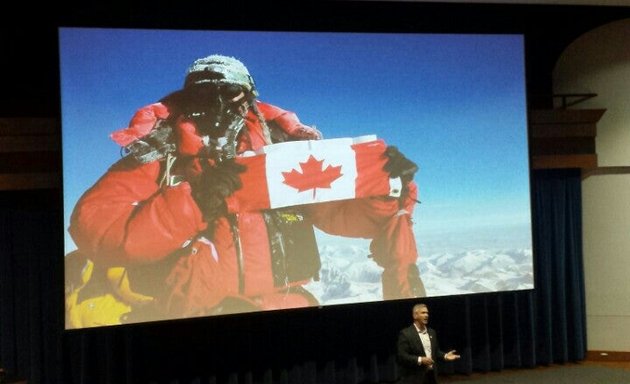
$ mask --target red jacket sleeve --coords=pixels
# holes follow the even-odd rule
[[[173,187],[160,188],[156,182],[161,168],[157,161],[139,166],[127,166],[124,160],[115,165],[91,188],[81,197],[72,214],[69,231],[79,249],[89,257],[105,265],[124,265],[156,261],[167,256],[206,227],[201,212],[190,195],[190,185],[185,182]]]
[[[382,279],[383,299],[393,299],[425,296],[424,286],[419,276],[419,271],[416,265],[419,256],[413,228],[412,214],[417,197],[417,187],[413,182],[408,184],[409,192],[408,197],[401,201],[389,198],[368,198],[313,205],[309,209],[314,225],[328,233],[336,235],[367,238],[371,239],[370,246],[371,257],[379,266],[383,267]]]
[[[266,121],[272,121],[284,132],[291,137],[301,139],[310,139],[314,140],[321,139],[322,137],[321,133],[316,129],[302,123],[294,112],[285,110],[274,105],[259,101],[258,100],[256,106]]]
[[[410,215],[412,214],[417,196],[417,185],[411,181],[408,196],[401,202],[397,199],[386,197],[377,197],[338,201],[312,205],[306,208],[315,226],[327,233],[341,236],[373,239],[381,235],[384,227],[389,220],[394,217],[403,209]]]

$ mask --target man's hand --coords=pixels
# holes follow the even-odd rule
[[[243,186],[240,179],[240,174],[245,171],[246,167],[236,162],[235,159],[229,159],[219,163],[215,166],[209,166],[200,174],[197,180],[191,183],[192,187],[192,195],[194,199],[204,215],[204,219],[209,223],[213,221],[218,217],[224,215],[226,212],[225,198],[229,196]]]
[[[385,156],[387,157],[387,161],[383,168],[383,170],[389,173],[392,178],[400,177],[403,183],[407,183],[413,179],[414,175],[418,170],[418,166],[412,161],[407,158],[400,152],[396,146],[388,146],[385,151]]]
[[[420,363],[421,365],[425,365],[429,367],[433,366],[434,362],[432,358],[422,356],[424,357],[420,357]]]
[[[456,360],[460,358],[460,355],[456,354],[456,350],[452,350],[450,351],[444,355],[444,360],[449,361],[451,361]]]

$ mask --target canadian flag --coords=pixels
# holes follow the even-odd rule
[[[400,196],[401,182],[399,178],[390,179],[388,173],[382,169],[386,161],[384,154],[386,143],[373,135],[354,138],[331,139],[285,142],[266,146],[256,153],[247,154],[236,159],[240,163],[246,165],[247,169],[241,176],[243,186],[227,199],[228,210],[233,213],[291,206],[374,196]]]

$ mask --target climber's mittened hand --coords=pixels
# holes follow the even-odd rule
[[[391,178],[400,177],[404,184],[411,181],[418,170],[418,166],[414,162],[410,160],[401,153],[396,146],[388,146],[384,153],[387,158],[387,161],[383,168],[383,170],[389,173]]]
[[[227,214],[225,199],[243,186],[239,175],[246,170],[246,166],[238,163],[233,159],[229,159],[221,162],[214,166],[207,167],[199,176],[195,182],[191,183],[192,187],[192,196],[201,210],[207,222],[213,222],[217,217]]]

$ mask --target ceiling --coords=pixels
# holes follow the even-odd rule
[[[626,6],[630,7],[630,0],[438,0],[440,1],[432,0],[383,0],[386,1],[411,2],[454,3],[477,3],[500,4],[538,4],[561,5],[579,5],[602,6]]]

